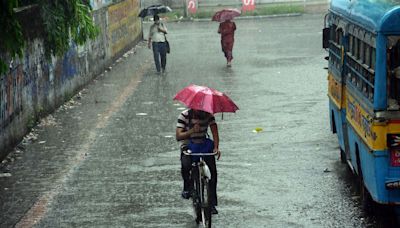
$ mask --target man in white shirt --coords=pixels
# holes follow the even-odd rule
[[[148,47],[149,49],[153,48],[153,54],[157,72],[160,73],[162,70],[163,74],[165,72],[166,62],[167,49],[166,48],[166,39],[165,34],[167,34],[167,29],[165,25],[161,22],[160,23],[160,19],[158,15],[154,15],[154,23],[150,28],[148,42]],[[161,61],[161,67],[160,64],[160,59]]]

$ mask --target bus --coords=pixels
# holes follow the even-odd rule
[[[327,49],[328,71],[328,91],[330,124],[332,132],[337,134],[341,161],[346,163],[357,177],[360,187],[360,191],[363,204],[369,202],[394,206],[396,212],[399,213],[400,203],[400,5],[400,1],[376,0],[331,0],[329,10],[325,17],[323,33],[323,48]]]

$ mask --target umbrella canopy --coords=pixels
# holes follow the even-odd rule
[[[213,15],[212,20],[212,21],[223,22],[227,20],[231,20],[235,17],[239,16],[241,13],[241,11],[237,9],[224,9],[219,11],[218,11]]]
[[[239,109],[233,101],[225,94],[214,89],[208,87],[191,84],[180,91],[175,95],[174,99],[182,102],[188,107],[192,109],[201,110],[212,114],[216,113],[225,112],[234,112]]]
[[[172,11],[173,10],[169,7],[164,5],[153,5],[146,8],[142,9],[138,16],[143,18],[147,16],[151,16],[162,13],[167,13]]]

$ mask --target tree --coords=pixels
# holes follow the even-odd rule
[[[18,0],[1,0],[0,5],[0,66],[0,76],[6,71],[8,67],[3,60],[7,54],[12,58],[17,57],[22,57],[22,49],[25,43],[23,39],[21,28],[14,11],[14,8],[18,7]]]

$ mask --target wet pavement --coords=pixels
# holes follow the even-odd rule
[[[100,76],[69,103],[43,121],[33,132],[33,143],[28,139],[10,156],[13,161],[3,165],[2,170],[12,176],[0,177],[0,227],[196,227],[190,201],[180,199],[181,183],[178,145],[174,138],[176,118],[185,107],[171,99],[175,93],[190,83],[210,86],[228,94],[241,109],[235,114],[215,115],[220,131],[221,160],[217,162],[218,170],[219,213],[213,220],[215,227],[395,227],[392,216],[367,215],[362,210],[353,178],[346,166],[340,163],[337,139],[329,130],[327,89],[325,51],[321,49],[321,29],[323,25],[323,14],[238,21],[232,68],[226,68],[217,31],[218,24],[208,22],[168,23],[171,52],[168,56],[166,75],[156,75],[151,54],[143,42],[115,64],[111,70]]]

